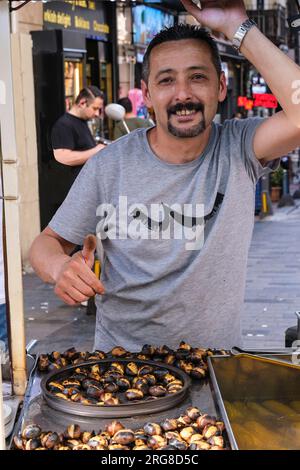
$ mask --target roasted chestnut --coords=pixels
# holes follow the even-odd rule
[[[104,386],[104,391],[107,392],[114,393],[118,392],[119,388],[117,384],[114,382],[109,382],[111,383],[106,383]]]
[[[108,445],[108,441],[104,436],[98,435],[94,435],[96,436],[91,437],[87,443],[91,448],[95,448],[99,446],[106,447],[106,449]]]
[[[162,429],[165,431],[172,431],[177,429],[178,424],[176,419],[165,419],[161,424]]]
[[[126,398],[131,401],[134,400],[141,400],[144,396],[143,392],[141,390],[135,389],[128,389],[125,393]]]
[[[208,439],[208,443],[212,446],[224,447],[224,438],[221,436],[214,435],[214,436]]]
[[[138,371],[138,375],[140,376],[144,376],[144,375],[153,373],[153,367],[150,365],[146,365],[148,364],[141,366]]]
[[[215,426],[211,425],[206,425],[202,431],[202,433],[205,439],[208,440],[212,437],[216,435],[218,432],[218,428]]]
[[[19,435],[14,436],[13,440],[14,444],[17,449],[22,450],[24,449],[25,440],[23,440],[21,434],[17,434]]]
[[[53,449],[58,443],[59,445],[59,437],[57,433],[55,432],[49,432],[47,433],[41,437],[41,442],[42,446],[48,449]]]
[[[79,444],[75,446],[74,446],[72,450],[77,451],[82,451],[91,450],[91,447],[89,445],[85,444]]]
[[[172,365],[174,364],[176,360],[176,356],[173,354],[167,354],[169,355],[165,356],[164,361],[165,364]]]
[[[115,357],[123,357],[127,355],[127,351],[123,348],[119,346],[116,347],[115,347],[111,350],[110,354]]]
[[[192,426],[189,427],[184,428],[180,431],[180,435],[182,439],[189,443],[190,440],[192,436],[195,432]]]
[[[112,364],[111,362],[110,369],[118,372],[122,375],[124,375],[125,369],[123,364],[117,362],[113,362]]]
[[[162,381],[165,385],[169,385],[168,384],[173,382],[176,381],[176,377],[173,375],[169,373],[165,375]]]
[[[200,415],[200,410],[198,408],[194,407],[190,407],[186,409],[186,414],[191,420],[196,421],[197,419]]]
[[[108,450],[130,450],[130,447],[124,445],[118,444],[111,444],[108,446]]]
[[[89,440],[93,437],[94,437],[95,433],[94,432],[90,432],[86,431],[82,433],[81,437],[81,441],[85,444],[87,444]]]
[[[154,385],[149,388],[149,393],[151,396],[160,397],[166,395],[166,388],[160,385]]]
[[[155,385],[157,381],[156,377],[152,374],[147,374],[142,377],[147,380],[149,386],[151,386]]]
[[[105,428],[106,432],[110,435],[108,436],[114,436],[115,433],[119,431],[123,429],[124,429],[124,427],[120,422],[116,421],[112,421],[112,422],[108,424]]]
[[[79,425],[72,424],[68,426],[64,433],[64,437],[67,439],[79,439],[81,435],[81,430]]]
[[[210,450],[211,446],[205,441],[203,440],[199,440],[201,441],[196,441],[191,444],[190,446],[190,450]]]
[[[125,371],[127,375],[134,376],[138,375],[139,371],[137,364],[133,362],[128,362],[130,363],[126,364]]]
[[[193,379],[198,379],[198,380],[206,377],[206,370],[204,368],[200,367],[193,367],[190,372],[191,377],[195,378]]]
[[[120,402],[118,397],[115,397],[113,396],[109,398],[104,400],[104,405],[109,406],[114,406],[119,405]]]
[[[59,393],[55,393],[55,396],[59,398],[61,398],[65,400],[68,400],[68,398],[64,393],[60,392]]]
[[[49,355],[43,354],[42,353],[39,357],[38,364],[38,369],[41,371],[47,371],[50,363],[48,356]]]
[[[41,436],[41,429],[38,425],[34,424],[29,424],[23,429],[22,434],[22,438],[27,439],[35,439]]]
[[[113,443],[124,445],[127,445],[135,441],[135,435],[133,431],[129,429],[122,429],[118,431],[113,435]]]
[[[58,382],[50,382],[48,385],[49,390],[54,393],[59,393],[64,391],[64,386]]]
[[[160,435],[162,435],[162,429],[160,425],[156,423],[152,423],[148,422],[150,423],[146,423],[143,428],[144,432],[149,436]]]
[[[216,418],[207,414],[201,415],[203,416],[198,417],[196,423],[200,431],[201,430],[206,426],[209,425],[213,425],[213,427],[216,423]]]
[[[156,349],[158,349],[154,346],[146,344],[146,345],[143,346],[141,351],[142,353],[143,354],[144,354],[148,356],[152,356],[156,353]]]
[[[175,449],[180,450],[187,450],[188,446],[188,445],[183,439],[173,438],[169,440],[169,445],[173,446]]]
[[[150,447],[155,450],[159,449],[164,446],[167,445],[167,439],[160,435],[153,435],[149,437],[147,442],[149,447]]]
[[[131,387],[131,384],[129,380],[125,377],[120,377],[118,378],[117,378],[115,383],[116,383],[118,387],[122,390],[126,390]]]
[[[37,449],[40,445],[40,441],[41,440],[33,438],[35,439],[30,439],[26,441],[25,442],[24,450],[33,450]]]
[[[149,386],[147,380],[147,379],[138,376],[133,379],[132,384],[133,388],[135,388],[142,391],[145,396],[147,394],[149,390]]]

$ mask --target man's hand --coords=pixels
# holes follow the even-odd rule
[[[82,251],[76,253],[62,265],[55,279],[56,281],[54,293],[66,303],[70,305],[74,305],[87,300],[96,294],[104,294],[104,286],[96,276],[92,270],[94,262],[94,252],[96,248],[96,237],[93,235],[89,235],[85,238]]]
[[[207,27],[214,31],[222,32],[229,40],[231,40],[241,24],[248,19],[243,0],[201,0],[201,9],[194,4],[191,0],[180,0],[185,8],[203,27]]]
[[[97,152],[102,150],[103,149],[107,147],[105,144],[101,143],[99,143],[99,145],[98,143],[96,147],[97,151]]]

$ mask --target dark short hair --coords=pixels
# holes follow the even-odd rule
[[[216,43],[207,30],[196,25],[183,24],[179,24],[171,27],[162,29],[151,41],[148,46],[143,59],[142,70],[142,78],[147,84],[149,79],[150,69],[150,56],[153,49],[159,45],[166,42],[183,40],[188,39],[195,39],[205,43],[209,46],[211,53],[213,62],[219,78],[222,71],[222,66],[219,51]],[[180,48],[178,53],[180,61]]]
[[[91,102],[98,97],[104,100],[104,94],[98,87],[94,86],[89,86],[82,89],[76,98],[75,103],[75,104],[79,104],[79,103],[82,99],[86,99],[89,102]]]
[[[126,113],[128,113],[132,112],[133,109],[131,101],[128,97],[124,97],[124,98],[119,99],[117,103],[125,108]]]

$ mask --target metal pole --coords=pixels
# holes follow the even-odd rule
[[[0,1],[0,125],[2,154],[3,158],[2,163],[5,223],[5,231],[7,258],[6,268],[7,280],[7,297],[6,301],[10,312],[10,351],[11,355],[13,391],[17,395],[24,395],[27,381],[26,370],[25,335],[23,303],[22,268],[21,259],[19,213],[18,168],[18,161],[16,140],[15,115],[13,93],[13,82],[11,49],[9,2]]]

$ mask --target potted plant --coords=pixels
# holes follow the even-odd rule
[[[283,175],[283,170],[280,166],[278,169],[271,174],[271,201],[274,202],[278,202],[281,196],[282,191]]]

